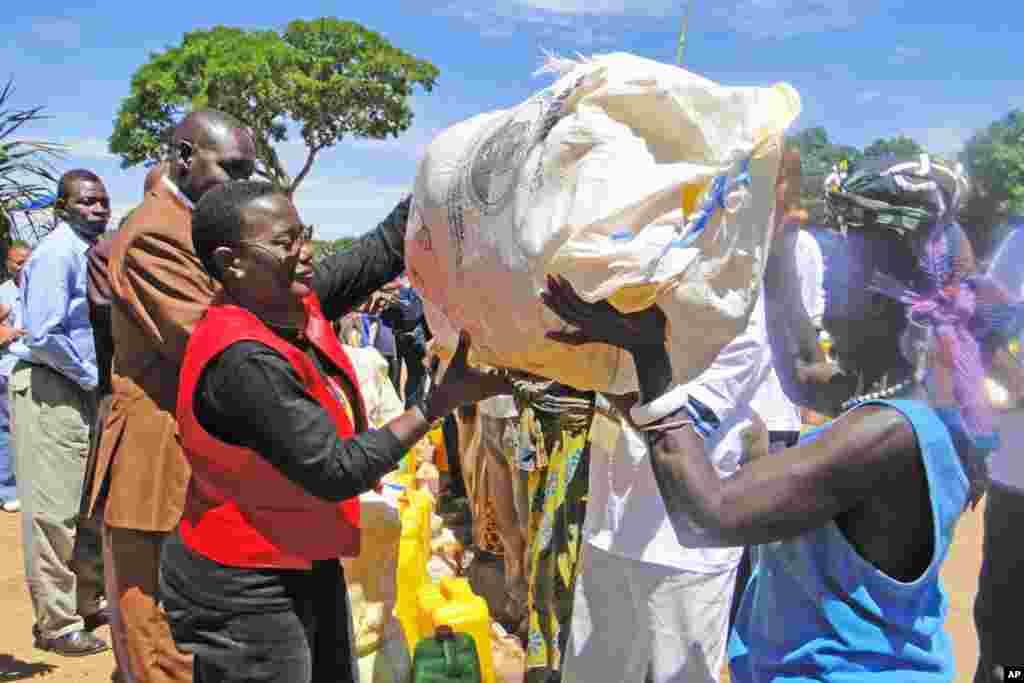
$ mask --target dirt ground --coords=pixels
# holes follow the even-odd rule
[[[0,512],[0,681],[38,680],[53,683],[75,682],[106,683],[113,669],[113,657],[110,652],[79,659],[64,658],[34,649],[31,632],[33,617],[24,582],[19,537],[19,516]],[[977,654],[977,647],[971,613],[981,559],[982,519],[982,505],[977,510],[966,514],[960,523],[955,544],[943,572],[951,604],[949,627],[955,642],[958,670],[957,683],[968,683],[972,680]],[[108,629],[104,628],[97,633],[106,638]]]

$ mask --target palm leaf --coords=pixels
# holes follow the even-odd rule
[[[0,241],[7,242],[11,239],[10,231],[16,223],[13,214],[22,215],[32,238],[38,238],[45,234],[51,221],[40,221],[38,216],[19,209],[53,193],[57,180],[57,173],[53,163],[62,157],[66,150],[64,146],[50,141],[31,139],[15,139],[14,135],[25,126],[48,118],[43,112],[43,107],[17,108],[10,105],[14,90],[12,77],[0,89],[0,212],[4,213],[7,220],[0,220],[4,232],[0,237]]]

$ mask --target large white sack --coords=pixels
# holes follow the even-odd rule
[[[571,349],[545,339],[545,332],[565,326],[539,299],[547,274],[563,275],[588,301],[607,299],[622,311],[639,310],[658,302],[669,318],[669,342],[676,382],[688,382],[708,366],[723,346],[743,330],[759,291],[783,133],[800,112],[799,95],[789,86],[726,88],[685,70],[627,54],[618,53],[575,62],[553,60],[562,77],[517,107],[481,115],[448,128],[432,142],[419,166],[406,241],[406,261],[411,282],[425,299],[427,320],[442,348],[454,349],[460,328],[472,333],[474,362],[524,370],[580,388],[619,393],[637,389],[636,373],[628,356],[603,344]]]

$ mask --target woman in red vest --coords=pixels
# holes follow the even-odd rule
[[[320,309],[321,282],[338,280],[313,271],[308,234],[289,198],[268,183],[238,182],[207,192],[193,213],[193,243],[206,270],[223,285],[223,294],[193,331],[182,367],[177,413],[181,439],[193,472],[180,531],[165,544],[162,571],[163,599],[178,647],[195,654],[194,680],[204,683],[254,681],[293,683],[357,680],[344,578],[338,558],[359,553],[358,495],[371,489],[427,431],[431,424],[457,407],[510,390],[504,379],[466,367],[468,341],[463,338],[447,375],[423,400],[380,430],[368,431],[364,407],[352,366]],[[377,267],[371,258],[361,269]],[[352,275],[366,281],[366,271]]]

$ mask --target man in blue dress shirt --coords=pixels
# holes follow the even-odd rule
[[[58,226],[39,243],[23,269],[21,286],[24,334],[10,349],[19,359],[9,379],[15,467],[22,508],[22,532],[26,579],[35,614],[36,646],[65,656],[83,656],[103,651],[109,646],[90,631],[102,621],[102,575],[94,571],[73,571],[71,560],[90,432],[95,410],[97,378],[96,356],[86,297],[87,271],[86,252],[104,231],[110,216],[109,196],[100,178],[90,171],[76,170],[65,173],[58,184]]]
[[[20,508],[16,486],[16,480],[10,445],[10,428],[7,383],[17,359],[9,350],[9,346],[22,334],[21,319],[20,272],[31,252],[26,243],[15,243],[7,250],[6,269],[10,278],[0,286],[0,359],[0,509],[6,512],[17,512]]]

